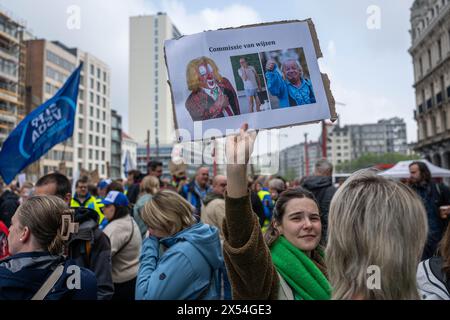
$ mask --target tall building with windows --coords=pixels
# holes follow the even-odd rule
[[[78,62],[83,62],[83,69],[80,84],[80,90],[78,106],[76,129],[74,132],[76,168],[79,172],[82,168],[90,171],[97,170],[101,179],[108,176],[108,169],[111,165],[111,116],[110,93],[110,68],[106,63],[88,52],[84,52],[78,49],[73,49],[78,59]]]
[[[121,151],[122,143],[122,117],[118,114],[116,110],[111,110],[111,161],[110,170],[107,176],[113,179],[117,179],[121,178],[121,165],[122,149]]]
[[[140,144],[146,144],[147,131],[150,131],[150,145],[172,145],[175,139],[171,96],[169,87],[167,83],[168,78],[164,58],[164,40],[178,38],[181,34],[164,12],[156,15],[130,17],[129,75],[129,127],[130,135]]]
[[[327,158],[334,166],[345,162],[354,160],[365,154],[370,153],[381,155],[388,153],[400,153],[406,155],[409,151],[407,140],[406,124],[403,119],[395,117],[388,119],[381,119],[375,123],[347,125],[343,126],[338,125],[334,126],[328,131],[327,152]]]
[[[23,118],[26,112],[25,107],[25,75],[26,53],[25,45],[23,42],[25,23],[14,17],[4,9],[0,8],[0,149],[10,133]]]
[[[97,170],[100,177],[107,177],[108,170],[111,160],[111,128],[110,121],[111,117],[110,104],[110,71],[108,66],[103,62],[89,53],[80,50],[76,48],[70,48],[57,41],[49,41],[41,39],[27,41],[27,111],[29,112],[53,96],[64,83],[79,63],[83,61],[83,67],[81,72],[79,93],[75,126],[72,138],[52,148],[34,167],[33,175],[40,176],[56,170],[64,172],[71,177],[76,177],[82,168],[90,171]]]
[[[416,102],[414,117],[418,125],[418,141],[415,149],[426,159],[439,166],[450,168],[450,0],[416,0],[411,9],[411,32],[412,43],[409,52],[413,58],[414,78],[414,83]]]
[[[26,110],[30,112],[49,99],[62,87],[64,83],[76,67],[77,63],[77,57],[71,50],[57,42],[52,42],[41,39],[26,41],[27,53],[27,70],[26,74],[27,100]],[[27,170],[30,180],[36,180],[38,177],[57,170],[66,174],[71,177],[74,172],[74,158],[73,137],[55,146],[50,150],[39,160]]]

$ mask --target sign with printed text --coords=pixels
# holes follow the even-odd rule
[[[331,94],[328,87],[324,84],[318,65],[318,43],[311,21],[295,21],[289,22],[256,25],[238,28],[204,32],[165,42],[165,55],[172,95],[175,120],[175,125],[179,142],[198,140],[229,135],[239,129],[242,123],[247,122],[250,129],[265,129],[278,128],[312,122],[335,117],[334,106],[329,103]]]

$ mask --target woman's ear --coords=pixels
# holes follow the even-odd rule
[[[275,220],[272,221],[273,227],[276,231],[277,230],[280,235],[283,234],[283,229],[281,224],[280,224]]]
[[[31,234],[29,227],[25,226],[23,229],[20,237],[19,240],[23,243],[27,242],[30,238]]]

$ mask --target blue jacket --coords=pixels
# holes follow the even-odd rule
[[[67,270],[69,266],[75,265],[70,260],[66,260],[61,256],[52,256],[47,252],[31,252],[27,253],[20,253],[5,259],[0,262],[0,300],[27,300],[31,299],[59,264],[64,263],[64,270],[62,275],[53,288],[46,297],[45,300],[97,300],[97,282],[94,274],[89,270],[84,268],[80,268],[80,289],[73,288],[69,289],[67,284],[71,284],[78,271]]]
[[[202,201],[205,199],[201,196],[197,190],[195,180],[193,180],[188,184],[184,185],[181,190],[181,194],[190,204],[196,208],[195,215],[200,216],[201,212]],[[206,194],[212,191],[211,187],[208,186],[204,193],[206,197]]]
[[[154,237],[149,237],[144,240],[141,253],[139,270],[136,285],[136,300],[173,300],[220,299],[219,270],[223,263],[218,229],[200,222],[170,237],[163,238],[159,240]],[[160,253],[160,244],[167,248],[166,252]]]
[[[288,81],[283,79],[283,78],[278,70],[278,68],[275,64],[273,71],[267,71],[265,75],[267,80],[267,86],[270,93],[275,96],[278,97],[279,101],[280,108],[315,103],[316,101],[315,97],[310,80],[303,78],[301,79],[302,81],[300,88],[295,87]]]

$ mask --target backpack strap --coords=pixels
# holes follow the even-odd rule
[[[57,282],[60,278],[62,276],[64,269],[64,265],[60,263],[57,267],[51,274],[31,299],[32,300],[44,300],[44,299]]]

